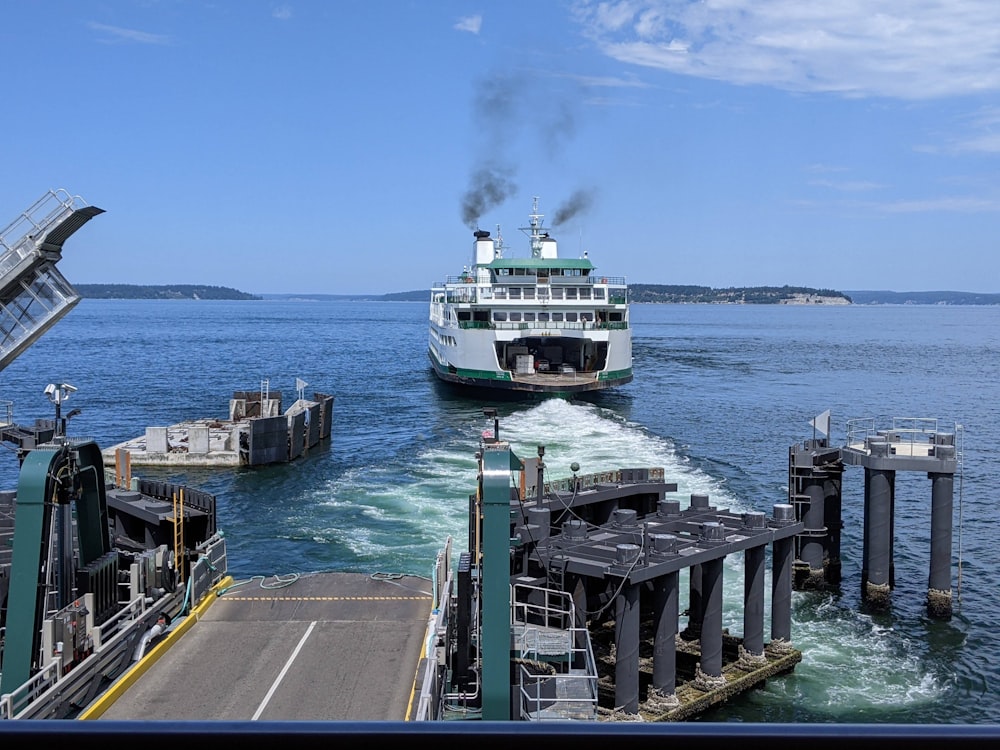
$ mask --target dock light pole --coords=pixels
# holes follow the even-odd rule
[[[67,401],[71,393],[77,391],[76,387],[69,384],[60,383],[47,385],[44,392],[49,399],[55,406],[55,433],[57,437],[65,436],[66,428],[66,423],[68,419],[79,414],[80,410],[75,410],[68,415],[64,420],[61,415],[61,406],[63,402]]]
[[[492,442],[499,442],[499,421],[496,408],[489,407],[483,409],[483,415],[494,420],[494,424]]]
[[[536,501],[540,503],[543,498],[544,474],[545,465],[543,459],[545,452],[545,447],[540,445],[537,448],[538,461],[537,466],[536,493]]]

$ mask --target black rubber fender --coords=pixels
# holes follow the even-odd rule
[[[163,587],[167,592],[172,592],[176,589],[177,581],[177,575],[173,551],[169,551],[164,556],[161,568],[161,579]]]

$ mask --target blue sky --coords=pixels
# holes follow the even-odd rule
[[[63,188],[106,210],[68,241],[59,267],[72,283],[212,284],[258,293],[379,293],[424,289],[471,262],[472,228],[500,229],[514,256],[528,252],[521,232],[535,196],[564,257],[586,252],[601,272],[639,283],[733,286],[790,285],[824,288],[1000,292],[1000,4],[992,0],[841,0],[825,4],[792,0],[616,1],[166,0],[28,0],[5,3],[0,28],[5,106],[0,224],[12,220],[49,189]],[[571,203],[578,210],[556,227],[553,220]]]

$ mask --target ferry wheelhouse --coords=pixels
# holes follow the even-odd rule
[[[486,230],[475,231],[471,266],[431,288],[429,331],[429,357],[435,372],[442,381],[468,386],[541,394],[570,395],[627,384],[633,379],[627,284],[624,278],[599,274],[585,252],[581,258],[559,258],[557,242],[544,227],[535,197],[528,227],[519,228],[529,237],[529,257],[507,257],[499,226],[495,238]]]

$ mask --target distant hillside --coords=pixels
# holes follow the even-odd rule
[[[858,304],[865,304],[874,305],[881,304],[904,305],[908,304],[931,305],[995,305],[1000,304],[1000,292],[994,294],[946,291],[906,292],[883,291],[853,291],[845,292]]]
[[[849,304],[852,300],[840,291],[799,287],[761,287],[714,289],[709,287],[642,284],[629,285],[629,300],[638,303],[725,303],[750,304]],[[429,301],[429,290],[415,290],[381,295],[264,295],[265,298],[298,299],[338,299],[396,301]]]
[[[157,285],[103,284],[77,284],[73,286],[83,298],[100,299],[187,299],[210,300],[255,300],[259,297],[230,288],[214,286],[194,285]]]
[[[778,287],[733,287],[721,289],[699,286],[640,284],[630,284],[629,289],[629,298],[632,303],[700,303],[723,304],[851,304],[851,298],[841,292],[833,290],[786,286]]]
[[[1000,305],[1000,294],[942,291],[919,292],[869,291],[840,291],[789,286],[773,287],[741,287],[715,288],[704,286],[684,285],[630,284],[629,299],[633,303],[724,304],[821,304],[962,305]],[[309,294],[291,293],[254,295],[226,287],[195,285],[78,284],[74,286],[84,298],[103,299],[161,299],[250,300],[275,299],[362,301],[429,301],[429,289],[423,289],[383,294]]]

